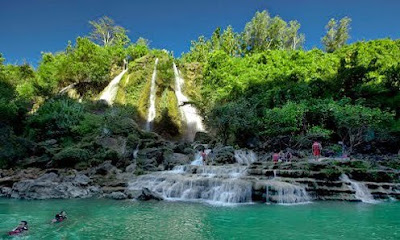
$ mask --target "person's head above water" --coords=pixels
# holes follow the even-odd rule
[[[29,224],[28,223],[27,221],[21,221],[19,225],[21,226],[25,226]]]

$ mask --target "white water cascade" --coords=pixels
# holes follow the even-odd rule
[[[311,199],[307,193],[305,187],[286,182],[280,181],[280,177],[277,176],[277,170],[273,170],[273,179],[266,181],[266,203],[268,204],[272,202],[283,205],[289,205],[304,204],[311,203]]]
[[[239,164],[248,165],[257,161],[257,157],[256,153],[250,150],[235,150],[234,155],[235,159]]]
[[[369,190],[366,186],[365,184],[352,180],[345,174],[342,174],[340,178],[343,182],[351,184],[349,186],[350,189],[355,191],[355,198],[363,202],[368,203],[374,204],[380,202],[376,200],[375,200]]]
[[[203,132],[205,131],[201,117],[198,113],[196,108],[186,103],[190,101],[189,98],[184,95],[182,91],[182,87],[184,83],[184,81],[180,74],[179,70],[177,68],[175,63],[173,63],[173,66],[175,78],[175,94],[177,98],[178,102],[178,107],[179,105],[181,115],[183,119],[186,123],[187,131],[187,136],[188,140],[192,141],[194,139],[196,132]]]
[[[201,155],[201,151],[200,151],[195,154],[194,161],[191,162],[191,165],[198,166],[202,166],[204,165],[202,156]],[[206,149],[204,150],[207,156],[208,156],[211,151],[211,149]]]
[[[247,167],[236,165],[214,166],[201,166],[186,165],[175,167],[173,170],[149,174],[138,177],[129,183],[129,190],[134,191],[140,191],[145,187],[156,193],[160,194],[166,200],[195,201],[200,201],[218,205],[228,205],[242,203],[250,203],[252,194],[252,183],[242,178],[246,175],[246,171]]]
[[[103,91],[100,97],[100,100],[102,100],[106,101],[109,105],[113,104],[114,101],[119,87],[119,82],[121,81],[122,77],[127,71],[127,69],[124,69],[119,75],[115,77]]]
[[[77,83],[72,83],[74,84],[71,84],[63,88],[59,91],[59,94],[64,94],[65,93],[77,85]]]
[[[154,120],[156,116],[155,99],[156,90],[156,86],[157,66],[159,60],[157,57],[156,59],[151,81],[150,98],[149,100],[150,102],[148,111],[148,115],[146,125],[146,130],[149,131],[151,130],[151,125]]]
[[[266,202],[268,203],[272,202],[284,205],[301,204],[310,203],[310,198],[306,191],[304,187],[285,182],[274,180],[269,180],[266,185]]]

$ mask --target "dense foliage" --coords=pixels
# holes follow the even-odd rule
[[[158,139],[155,135],[140,130],[148,114],[150,81],[155,65],[155,58],[160,59],[157,67],[156,116],[153,129],[166,138],[179,139],[184,130],[175,93],[175,80],[172,65],[176,61],[185,79],[184,91],[204,116],[208,131],[223,143],[269,151],[287,148],[308,149],[313,140],[320,140],[328,150],[340,151],[339,141],[344,142],[349,152],[370,153],[398,152],[400,144],[400,40],[383,39],[345,45],[349,37],[350,19],[344,18],[338,22],[334,19],[328,22],[326,36],[321,39],[326,51],[315,49],[306,51],[301,49],[306,37],[299,32],[300,24],[296,21],[286,22],[278,16],[272,17],[265,11],[257,12],[241,33],[229,26],[225,29],[217,28],[208,40],[204,35],[192,42],[190,52],[183,55],[181,59],[174,59],[170,53],[164,50],[149,49],[149,40],[139,38],[136,43],[131,43],[126,30],[106,17],[90,22],[93,28],[88,36],[78,37],[74,44],[69,42],[65,50],[57,53],[44,53],[36,70],[27,64],[18,65],[4,64],[4,59],[0,54],[0,167],[17,165],[32,166],[86,167],[109,159],[118,164],[125,164],[135,147],[144,139]],[[97,101],[100,93],[114,76],[120,73],[125,59],[129,61],[129,70],[119,83],[119,88],[113,107]]]
[[[327,34],[321,39],[327,52],[316,49],[307,51],[299,49],[304,39],[303,35],[298,33],[300,25],[293,20],[288,24],[278,17],[272,17],[265,11],[256,13],[254,17],[246,26],[242,33],[231,33],[236,43],[237,49],[234,53],[224,50],[231,46],[223,41],[216,41],[220,29],[214,32],[209,41],[203,36],[192,43],[191,51],[183,56],[181,61],[188,84],[194,88],[186,91],[196,102],[206,116],[208,126],[222,141],[247,146],[255,146],[270,150],[288,147],[295,148],[308,148],[312,140],[319,140],[329,145],[342,141],[348,146],[349,152],[398,151],[399,141],[399,125],[400,103],[399,78],[400,41],[387,39],[362,42],[346,45],[349,35],[351,19],[345,17],[338,22],[333,18],[326,26]]]

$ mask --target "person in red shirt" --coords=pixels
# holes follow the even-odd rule
[[[203,165],[207,165],[207,153],[206,155],[204,148],[201,153],[201,156],[203,161]]]
[[[318,159],[321,155],[322,146],[321,145],[319,142],[315,141],[312,146],[312,149],[313,155],[316,161],[317,159],[318,161]]]
[[[278,155],[280,154],[275,152],[272,157],[273,158],[273,162],[276,163],[278,162],[280,156]]]

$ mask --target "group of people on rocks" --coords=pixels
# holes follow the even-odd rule
[[[273,153],[272,158],[274,163],[281,162],[290,162],[292,160],[293,156],[291,152],[289,151],[288,150],[285,154],[283,151],[278,152],[280,153],[277,152]]]
[[[276,150],[272,155],[272,159],[274,163],[281,162],[288,162],[292,161],[293,157],[293,154],[289,151],[288,150],[285,154],[282,150],[278,153]],[[315,141],[314,142],[312,145],[312,153],[314,160],[319,160],[321,156],[322,148],[321,142]]]
[[[21,221],[18,226],[8,233],[8,235],[19,235],[28,232],[29,228],[28,223],[27,221]],[[51,223],[56,223],[63,222],[66,218],[67,220],[67,215],[65,211],[61,211],[60,213],[56,214],[54,219],[51,220]]]

